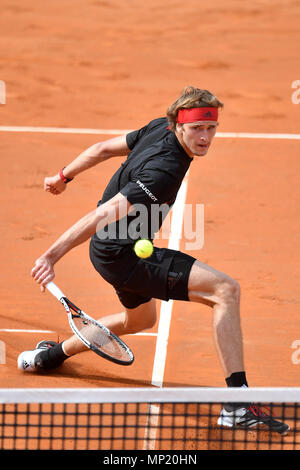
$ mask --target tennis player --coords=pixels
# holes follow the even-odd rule
[[[122,136],[98,143],[87,149],[54,176],[45,178],[44,188],[52,194],[58,195],[65,191],[68,183],[84,171],[113,156],[127,156],[126,160],[111,178],[97,207],[81,219],[61,236],[45,253],[36,260],[32,273],[33,278],[42,288],[54,278],[54,265],[73,248],[90,239],[90,258],[97,272],[109,283],[114,286],[116,293],[124,308],[123,312],[103,317],[99,320],[118,336],[135,333],[153,327],[156,321],[156,299],[198,302],[210,306],[213,311],[213,329],[216,347],[227,385],[231,387],[247,386],[243,355],[243,345],[240,321],[240,288],[238,282],[226,274],[206,265],[188,254],[168,249],[155,248],[151,258],[139,259],[132,249],[137,238],[153,239],[155,235],[152,230],[151,211],[154,205],[172,207],[184,177],[193,161],[206,155],[214,138],[218,124],[219,112],[223,105],[211,92],[188,86],[168,109],[166,117],[153,120],[145,127]],[[19,369],[26,371],[46,371],[59,367],[67,357],[88,350],[75,335],[59,344],[51,341],[41,341],[33,351],[25,351],[18,358]],[[229,408],[223,408],[218,424],[230,426],[238,424],[247,428],[263,422],[271,429],[284,434],[289,427],[252,407],[233,406]],[[141,220],[137,212],[141,207],[146,209],[147,216]],[[155,224],[157,232],[162,224],[162,220]],[[143,228],[147,236],[140,237]]]

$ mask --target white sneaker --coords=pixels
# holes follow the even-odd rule
[[[40,341],[34,350],[26,351],[22,352],[18,357],[17,364],[18,362],[18,369],[22,371],[29,372],[37,372],[43,370],[41,361],[37,360],[40,353],[56,345],[57,343],[50,341]]]
[[[274,419],[272,416],[265,413],[257,406],[253,405],[249,405],[251,406],[237,408],[233,410],[227,410],[223,408],[218,419],[218,425],[222,426],[231,427],[237,427],[246,429],[250,429],[257,426],[263,425],[267,429],[278,433],[282,435],[286,435],[290,429],[288,425],[281,421]]]

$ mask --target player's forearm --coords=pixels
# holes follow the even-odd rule
[[[111,158],[105,153],[105,149],[103,143],[96,143],[84,151],[70,163],[64,168],[64,176],[68,178],[73,178],[77,175],[86,170],[109,158]]]
[[[53,265],[67,253],[72,249],[88,240],[96,231],[100,231],[107,225],[114,222],[127,215],[128,212],[132,209],[126,198],[118,193],[116,196],[109,201],[83,217],[64,233],[47,251],[43,256],[49,259]]]
[[[49,259],[53,265],[67,253],[72,249],[88,240],[91,236],[95,233],[97,224],[96,210],[85,216],[77,222],[59,237],[53,245],[45,252],[43,256]]]
[[[84,171],[94,166],[103,161],[115,156],[124,156],[128,154],[129,150],[125,135],[118,137],[114,138],[101,142],[95,144],[90,147],[84,151],[74,160],[65,167],[64,172],[64,176],[68,178],[72,178]]]
[[[31,272],[32,276],[37,283],[41,284],[43,290],[46,284],[54,278],[54,264],[61,259],[68,251],[84,242],[95,232],[98,218],[97,215],[97,209],[82,218],[62,235],[45,253],[36,260],[35,265]]]

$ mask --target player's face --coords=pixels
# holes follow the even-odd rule
[[[201,156],[205,156],[216,133],[218,123],[210,121],[211,122],[186,123],[180,126],[177,130],[176,134],[180,141],[183,146],[189,155]]]

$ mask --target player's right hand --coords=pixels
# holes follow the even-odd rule
[[[50,177],[46,177],[44,181],[44,190],[51,193],[52,194],[56,195],[60,194],[65,190],[67,185],[63,182],[58,173],[57,175]]]
[[[42,256],[36,260],[35,265],[31,272],[31,274],[33,278],[37,283],[41,285],[41,287],[42,293],[45,289],[45,285],[54,279],[55,275],[52,262],[50,260],[47,256]]]

